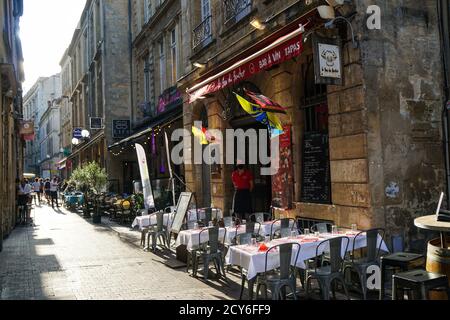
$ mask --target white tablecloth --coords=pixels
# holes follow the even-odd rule
[[[200,234],[203,229],[199,229],[195,230],[193,229],[187,230],[181,231],[178,235],[175,246],[177,247],[181,245],[186,245],[189,250],[193,249],[201,244],[207,243],[209,240],[209,234],[207,230],[201,234],[201,239],[198,238]],[[224,237],[225,233],[225,228],[219,228],[219,242],[223,242]],[[200,244],[199,241],[200,240]]]
[[[139,227],[139,230],[142,230],[143,228],[157,224],[156,213],[150,214],[152,215],[142,216],[136,217],[132,224],[132,228]],[[198,219],[196,209],[192,209],[187,212],[188,221],[193,222],[200,220],[205,218],[205,211],[199,208],[199,219]],[[164,226],[170,226],[172,223],[174,217],[174,213],[168,214],[167,212],[164,216]],[[219,218],[223,218],[222,217],[219,211]]]
[[[248,245],[244,245],[231,247],[226,257],[226,264],[239,266],[248,271],[247,276],[248,279],[252,279],[256,277],[258,273],[263,273],[265,270],[265,262],[266,252],[259,252],[259,248]],[[316,256],[316,250],[319,244],[326,239],[334,236],[326,234],[322,234],[319,240],[312,239],[308,240],[303,236],[294,239],[286,238],[274,240],[267,244],[269,248],[276,245],[284,243],[299,243],[301,247],[296,266],[303,269],[307,268],[304,262]],[[279,255],[275,252],[270,252],[268,259],[268,270],[272,270],[279,267]],[[359,236],[355,245],[355,249],[359,249],[367,246],[367,237]],[[355,236],[343,234],[342,236],[346,236],[350,238],[350,243],[348,247],[348,251],[351,251],[353,247],[354,237]],[[291,264],[294,265],[297,252],[296,247],[294,244]],[[384,240],[381,244],[381,250],[388,252],[389,251]],[[322,246],[319,255],[328,249]],[[378,239],[378,246],[382,240],[380,236]],[[343,248],[342,256],[345,255],[345,248]],[[345,247],[346,241],[343,242]]]
[[[271,230],[273,222],[274,221],[266,221],[268,222],[263,222],[261,225],[260,235],[265,236],[270,236],[271,234]],[[274,226],[273,227],[272,234],[281,229],[281,221],[276,221]],[[294,221],[290,221],[290,227],[291,229],[294,225]],[[297,230],[296,227],[295,230]]]

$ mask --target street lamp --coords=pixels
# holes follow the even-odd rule
[[[87,139],[88,138],[90,137],[90,132],[87,130],[83,130],[81,134],[83,138]]]
[[[73,138],[72,140],[72,144],[75,145],[79,145],[80,144],[80,140],[76,138]]]

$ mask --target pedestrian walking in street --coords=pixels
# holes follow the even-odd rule
[[[252,172],[249,170],[247,170],[243,164],[238,164],[237,168],[232,174],[232,179],[235,190],[233,209],[238,218],[242,220],[247,218],[248,215],[252,214],[252,206],[251,193],[254,187],[254,180]]]
[[[18,197],[18,205],[20,209],[20,219],[22,224],[27,224],[30,218],[30,213],[28,209],[28,205],[31,201],[32,203],[31,195],[32,191],[32,187],[27,179],[22,179],[19,184],[18,187],[17,193]]]
[[[34,200],[35,204],[40,206],[41,204],[41,184],[39,180],[39,178],[36,178],[34,183],[33,184]]]
[[[45,197],[48,205],[50,205],[51,197],[50,191],[51,183],[49,178],[48,177],[45,181],[44,186]]]
[[[56,178],[55,176],[51,182],[50,186],[51,204],[53,209],[56,201],[56,203],[57,208],[59,208],[58,197],[58,191],[59,185],[57,176]]]

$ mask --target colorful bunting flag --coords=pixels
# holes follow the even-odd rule
[[[259,122],[265,125],[267,125],[272,138],[277,136],[283,134],[283,127],[281,122],[277,116],[273,113],[264,111],[259,105],[252,103],[239,95],[235,93],[236,96],[240,104],[244,110],[255,118]]]
[[[276,113],[287,114],[286,109],[262,94],[258,94],[250,91],[246,89],[244,89],[246,95],[250,97],[253,101],[261,107],[263,111]]]
[[[201,144],[204,145],[208,145],[209,143],[206,134],[206,128],[204,128],[200,129],[194,126],[192,128],[192,132],[194,136],[195,137],[199,139]]]

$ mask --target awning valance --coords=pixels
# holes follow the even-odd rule
[[[299,26],[296,30],[286,35],[279,38],[265,48],[253,54],[246,58],[241,60],[219,73],[186,90],[189,96],[189,103],[205,97],[205,95],[213,93],[248,79],[262,71],[282,63],[299,55],[303,52],[303,47],[302,34],[305,30],[303,26]]]

